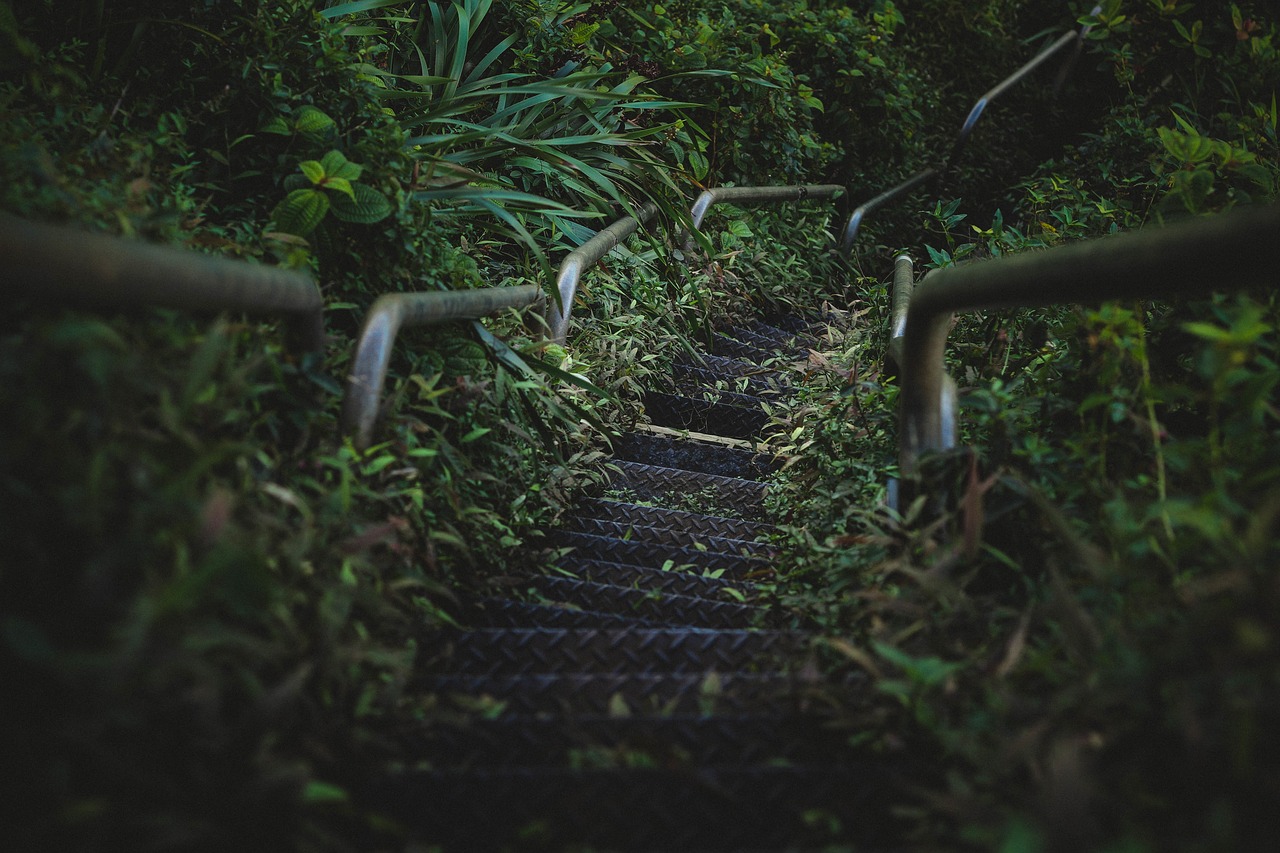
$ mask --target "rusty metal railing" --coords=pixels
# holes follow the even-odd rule
[[[573,302],[576,296],[581,277],[589,267],[600,260],[653,217],[657,211],[656,205],[647,204],[634,215],[619,219],[565,257],[560,266],[556,282],[559,304],[548,306],[547,323],[551,340],[563,344],[566,340]],[[719,203],[750,204],[764,204],[808,200],[831,200],[844,192],[844,187],[837,185],[805,185],[801,186],[737,187],[717,187],[702,191],[691,208],[692,227],[698,229],[712,206]]]
[[[1141,231],[1076,243],[1044,251],[1024,253],[932,271],[913,288],[903,327],[901,350],[900,433],[900,470],[905,477],[915,476],[920,453],[948,448],[955,442],[947,424],[954,421],[954,403],[948,399],[944,354],[952,314],[984,309],[1098,302],[1121,298],[1159,298],[1206,294],[1261,285],[1280,287],[1280,271],[1274,259],[1274,247],[1280,236],[1280,203]]]
[[[547,324],[549,329],[549,338],[562,345],[566,339],[572,308],[581,276],[587,268],[601,259],[653,217],[657,211],[657,205],[647,204],[637,211],[636,215],[623,217],[601,231],[577,249],[569,253],[562,262],[557,276],[556,289],[560,304],[548,306]]]
[[[852,250],[862,224],[871,213],[905,196],[914,190],[944,176],[954,164],[983,115],[992,103],[1054,57],[1066,52],[1069,47],[1078,50],[1090,28],[1087,24],[1079,30],[1064,33],[1030,60],[976,100],[967,115],[946,158],[939,166],[923,168],[895,186],[877,195],[855,208],[850,215],[843,234],[842,247],[846,253]],[[1054,89],[1061,85],[1074,58],[1072,54],[1059,77]],[[1096,15],[1101,9],[1096,6],[1092,12]]]
[[[361,451],[367,449],[372,443],[392,348],[400,329],[436,324],[459,319],[479,319],[507,309],[525,308],[540,303],[544,298],[541,288],[535,284],[513,287],[494,287],[471,290],[390,294],[379,297],[372,306],[362,326],[351,371],[348,377],[340,421],[343,433],[352,437],[354,446]]]
[[[724,203],[743,205],[770,204],[809,200],[834,200],[846,190],[842,185],[800,185],[794,186],[736,187],[718,187],[703,191],[695,201],[691,209],[692,228],[700,228],[705,216],[714,205]]]
[[[289,344],[304,351],[318,351],[324,346],[323,301],[317,285],[304,273],[202,254],[192,251],[92,233],[71,228],[32,222],[7,214],[0,214],[0,281],[6,294],[86,305],[154,305],[203,312],[240,311],[250,315],[284,317],[289,325]]]

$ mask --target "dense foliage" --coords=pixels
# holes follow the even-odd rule
[[[1168,303],[1133,303],[961,316],[951,334],[949,369],[961,387],[962,451],[930,459],[926,479],[953,509],[940,515],[925,499],[895,511],[867,509],[891,468],[896,379],[882,368],[884,329],[865,328],[825,356],[832,364],[803,407],[790,414],[779,450],[799,454],[779,503],[811,522],[796,538],[802,564],[791,592],[796,609],[823,614],[833,656],[876,677],[884,701],[847,709],[847,725],[891,753],[932,750],[940,770],[921,813],[921,841],[1011,851],[1264,849],[1274,832],[1280,745],[1273,736],[1280,671],[1276,512],[1276,298],[1262,286],[1247,293]],[[1102,3],[1080,71],[1093,80],[1092,124],[1014,186],[989,206],[944,196],[920,212],[926,250],[913,253],[928,267],[1025,251],[1274,199],[1279,176],[1275,100],[1280,74],[1275,22],[1260,4],[1130,3]],[[881,285],[864,292],[853,308],[883,322],[888,291]],[[1232,285],[1229,259],[1224,259],[1222,287]]]
[[[932,266],[1026,250],[1274,198],[1277,178],[1277,24],[1264,2],[1156,2],[1026,0],[514,2],[3,0],[0,7],[0,210],[310,272],[323,286],[330,344],[319,358],[286,352],[274,326],[157,311],[90,313],[22,296],[0,325],[1,660],[6,677],[4,751],[22,788],[5,802],[22,849],[370,849],[402,842],[349,798],[349,786],[396,753],[395,733],[440,713],[409,679],[422,631],[449,621],[458,593],[498,580],[512,561],[537,558],[537,527],[555,516],[576,484],[600,477],[601,436],[635,418],[639,389],[712,321],[733,314],[824,306],[846,318],[806,367],[808,396],[778,413],[779,512],[794,524],[795,572],[780,588],[799,621],[820,627],[836,664],[870,670],[880,689],[843,715],[855,738],[933,759],[942,770],[915,802],[922,843],[1007,849],[1244,849],[1277,800],[1280,588],[1276,573],[1276,304],[1272,293],[965,318],[953,333],[952,370],[964,389],[965,453],[934,463],[958,510],[931,520],[922,506],[875,509],[893,461],[895,379],[881,369],[892,252],[907,246]],[[405,336],[392,368],[382,442],[363,455],[337,435],[336,420],[353,332],[380,293],[536,282],[548,287],[552,255],[648,200],[678,229],[687,195],[703,184],[839,181],[859,199],[944,155],[970,101],[1060,29],[1086,17],[1093,33],[1060,99],[1046,98],[1051,71],[1003,99],[944,181],[871,223],[851,269],[834,256],[829,210],[716,211],[691,256],[660,226],[592,270],[567,353],[512,316]]]

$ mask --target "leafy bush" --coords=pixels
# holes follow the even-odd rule
[[[881,2],[859,15],[844,4],[796,2],[763,3],[746,0],[678,2],[620,6],[612,10],[593,37],[607,55],[622,63],[634,56],[656,64],[654,86],[669,88],[662,75],[714,69],[723,73],[679,82],[685,98],[707,105],[699,120],[707,137],[692,137],[681,149],[696,179],[709,183],[769,184],[833,179],[843,182],[899,160],[908,150],[920,97],[912,87],[913,75],[890,48],[901,18],[892,3]],[[885,134],[877,122],[891,118],[910,129]]]

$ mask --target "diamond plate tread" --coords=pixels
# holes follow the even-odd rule
[[[767,400],[777,400],[786,399],[796,394],[793,387],[770,378],[740,377],[724,374],[686,362],[677,362],[672,367],[671,377],[678,387],[702,387],[745,394]]]
[[[718,765],[691,770],[685,768],[575,769],[524,768],[464,771],[406,770],[369,792],[370,805],[412,828],[426,842],[443,845],[444,853],[462,850],[601,848],[609,850],[716,851],[771,848],[786,849],[833,842],[877,844],[899,839],[904,829],[891,806],[899,799],[899,784],[886,762],[866,761],[835,767]]]
[[[588,498],[580,501],[575,508],[575,515],[610,521],[632,522],[649,527],[684,529],[697,533],[734,539],[759,540],[778,532],[774,526],[724,517],[595,498]]]
[[[754,453],[745,449],[723,446],[696,440],[634,432],[613,440],[614,457],[644,464],[754,480],[764,479],[775,465],[772,458],[762,453]]]
[[[602,629],[631,627],[647,625],[660,627],[662,623],[649,621],[633,614],[599,612],[561,605],[531,603],[496,597],[481,599],[471,603],[460,611],[456,617],[460,624],[476,627],[509,628],[533,627]]]
[[[771,315],[760,321],[776,328],[794,334],[802,334],[810,330],[814,323],[814,318],[808,317],[792,312],[780,315]]]
[[[677,529],[648,527],[640,524],[608,521],[588,518],[569,519],[564,529],[571,532],[582,533],[653,545],[668,545],[707,551],[722,554],[767,558],[776,555],[776,548],[766,543],[712,536]]]
[[[640,590],[650,594],[681,595],[720,601],[742,603],[742,599],[734,595],[733,591],[750,600],[756,593],[756,586],[748,582],[735,582],[722,578],[705,577],[680,571],[634,566],[615,562],[581,558],[571,554],[558,559],[558,567],[581,580],[596,583]]]
[[[680,386],[669,384],[664,391],[654,393],[663,393],[667,395],[695,400],[701,403],[729,406],[751,410],[760,409],[763,405],[772,401],[769,397],[765,397],[712,387],[703,387],[698,385]],[[777,395],[769,395],[775,399]]]
[[[783,331],[781,339],[758,329],[751,328],[747,326],[733,326],[720,330],[727,336],[761,350],[771,352],[785,356],[807,355],[807,351],[804,347],[796,345],[794,336],[790,336]]]
[[[414,679],[413,689],[457,700],[462,708],[474,704],[474,699],[484,697],[503,704],[501,714],[538,715],[647,715],[668,716],[673,714],[732,715],[764,714],[779,715],[797,713],[807,698],[796,689],[797,679],[784,673],[609,673],[603,674],[557,673],[506,676],[426,675]]]
[[[751,521],[766,521],[763,503],[767,485],[763,482],[691,472],[619,460],[609,463],[617,469],[617,474],[611,478],[610,487],[630,492],[627,498],[681,505],[670,507],[708,514],[742,518]]]
[[[715,355],[745,360],[760,365],[772,360],[782,360],[784,357],[775,352],[773,346],[761,347],[739,340],[722,333],[717,333],[712,336],[710,347],[710,352]]]
[[[815,336],[821,336],[827,325],[844,325],[848,323],[847,316],[830,311],[819,311],[811,313],[792,313],[768,317],[766,322],[770,325],[790,332]]]
[[[634,766],[642,759],[650,766],[675,767],[710,764],[819,763],[851,755],[845,736],[814,716],[747,716],[713,717],[684,715],[664,717],[578,717],[570,719],[509,716],[491,720],[473,719],[404,734],[399,740],[403,755],[420,756],[436,769],[508,766]]]
[[[771,367],[763,367],[753,361],[701,352],[695,356],[676,362],[682,364],[689,364],[710,371],[724,377],[750,378],[754,381],[769,383],[777,383],[781,386],[791,385],[791,378],[789,374],[777,368]]]
[[[769,623],[770,613],[765,609],[735,602],[674,594],[551,576],[533,578],[528,587],[550,601],[590,612],[628,617],[652,624],[720,629],[748,629]]]
[[[566,673],[617,674],[632,672],[691,674],[713,671],[724,672],[776,671],[798,662],[806,646],[804,635],[780,632],[645,627],[614,629],[562,629],[540,628],[435,631],[418,639],[420,648],[430,651],[419,670],[442,674],[464,673],[471,676],[499,676]]]
[[[695,548],[657,542],[649,542],[639,538],[630,540],[606,535],[557,529],[548,532],[545,538],[547,545],[557,548],[574,547],[585,557],[654,568],[660,568],[669,561],[676,565],[693,565],[699,572],[718,571],[737,577],[750,575],[762,576],[771,572],[771,563],[763,557],[741,555],[710,550],[703,551]]]
[[[661,426],[722,436],[731,438],[750,439],[757,437],[769,421],[769,417],[760,405],[758,398],[745,398],[755,401],[751,406],[736,405],[724,402],[712,402],[696,398],[646,390],[643,395],[645,413],[650,422]]]
[[[802,352],[818,345],[818,338],[814,335],[811,327],[800,324],[798,329],[789,330],[777,325],[758,319],[743,324],[742,328],[773,341],[775,345],[783,349],[790,348],[796,349]]]

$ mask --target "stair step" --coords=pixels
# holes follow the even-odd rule
[[[788,332],[815,337],[821,337],[825,332],[824,327],[829,324],[840,324],[846,321],[846,315],[830,311],[819,311],[805,314],[793,313],[771,316],[765,321],[770,325]]]
[[[811,349],[819,344],[819,339],[813,333],[813,329],[802,324],[796,329],[789,330],[779,325],[762,320],[753,320],[745,323],[742,327],[773,342],[780,349],[791,349],[803,354],[806,350]]]
[[[795,662],[805,649],[804,635],[778,632],[640,627],[617,629],[562,629],[540,628],[436,631],[420,639],[420,647],[432,650],[422,669],[441,674],[464,673],[471,676],[498,676],[567,673],[604,674],[634,672],[658,672],[670,674],[770,670]]]
[[[409,827],[426,842],[443,845],[445,851],[521,848],[554,849],[593,847],[614,850],[715,851],[771,848],[788,849],[836,840],[861,844],[885,843],[902,830],[889,808],[895,779],[885,764],[868,761],[841,766],[794,766],[718,765],[693,769],[659,767],[581,770],[540,768],[484,769],[462,772],[407,770],[381,783],[369,796],[369,805]]]
[[[730,603],[744,603],[757,594],[755,585],[747,582],[693,575],[686,572],[635,566],[621,563],[583,558],[571,554],[558,559],[557,565],[581,580],[639,590],[652,594],[692,596]]]
[[[772,458],[761,453],[694,440],[634,432],[616,439],[613,444],[615,458],[652,465],[744,479],[759,480],[767,477],[774,466]]]
[[[770,346],[757,346],[751,343],[739,340],[729,335],[722,333],[716,333],[711,337],[710,352],[715,355],[745,360],[759,365],[763,365],[772,360],[779,360],[783,358]]]
[[[509,628],[537,627],[556,628],[585,628],[592,629],[621,628],[648,625],[659,628],[662,623],[647,620],[633,614],[598,612],[577,607],[527,602],[504,598],[492,597],[470,602],[455,616],[460,624],[474,627]]]
[[[674,594],[551,576],[533,578],[528,588],[552,602],[589,612],[634,618],[651,624],[721,629],[747,629],[776,623],[782,616],[757,607],[730,601]],[[588,625],[576,625],[572,627],[592,627]]]
[[[435,706],[424,723],[394,734],[404,760],[360,794],[362,808],[408,828],[415,843],[443,851],[506,849],[699,850],[819,849],[833,842],[863,850],[904,836],[892,806],[902,800],[898,763],[850,746],[850,732],[826,717],[825,709],[850,706],[869,689],[863,673],[821,677],[816,663],[830,651],[793,629],[798,613],[779,604],[772,591],[775,550],[764,504],[774,460],[751,450],[770,423],[768,407],[791,394],[794,370],[782,369],[815,342],[803,321],[783,320],[774,325],[751,321],[713,336],[710,355],[682,360],[672,369],[672,387],[645,392],[644,401],[654,432],[637,431],[614,441],[611,479],[598,496],[582,500],[545,542],[562,550],[547,573],[515,578],[505,596],[467,602],[455,616],[463,627],[431,630],[419,637],[420,657],[410,689]],[[675,429],[706,434],[700,439],[673,436]]]
[[[741,395],[721,395],[726,399],[733,398],[749,401],[749,406],[726,402],[711,402],[706,400],[656,391],[644,391],[643,398],[646,415],[652,423],[668,427],[743,439],[757,438],[769,421],[769,417],[761,405],[762,400]]]
[[[788,384],[778,380],[779,373],[756,377],[746,377],[720,373],[708,368],[688,362],[676,362],[672,367],[672,380],[678,387],[704,387],[750,395],[766,400],[785,399],[794,394],[794,389]]]
[[[741,518],[752,521],[764,521],[766,516],[763,503],[767,486],[762,482],[686,471],[619,460],[610,463],[618,472],[610,481],[610,487],[627,492],[627,499],[633,501],[654,501],[672,508],[701,513]]]
[[[504,766],[533,766],[593,769],[614,766],[684,767],[708,764],[816,763],[851,754],[845,735],[812,716],[742,716],[716,717],[683,715],[662,717],[576,717],[572,719],[508,716],[492,719],[471,719],[406,734],[399,739],[403,755],[420,755],[436,770]]]
[[[677,363],[685,363],[711,371],[721,377],[749,378],[754,381],[768,383],[776,382],[781,385],[789,385],[791,381],[787,373],[775,367],[764,367],[752,360],[701,352],[687,358],[681,358]]]
[[[572,547],[585,557],[654,568],[661,568],[669,563],[675,566],[692,566],[697,574],[720,571],[734,577],[763,576],[771,572],[770,560],[762,557],[751,556],[648,541],[639,538],[630,540],[612,536],[558,529],[547,533],[545,540],[548,545],[555,548]]]
[[[793,357],[807,355],[806,347],[796,345],[794,336],[778,330],[774,330],[780,334],[775,335],[756,327],[742,326],[729,327],[722,330],[725,335],[737,341],[751,346],[763,351]]]
[[[765,559],[773,556],[776,549],[765,543],[703,535],[677,529],[649,527],[636,523],[607,521],[589,518],[568,518],[564,531],[585,534],[648,546],[657,549],[673,547],[682,550],[702,551],[731,556],[744,556]],[[605,555],[604,559],[616,559]],[[631,560],[617,560],[622,563]]]
[[[588,517],[608,521],[632,522],[649,527],[682,529],[698,534],[750,541],[759,540],[776,532],[776,528],[769,525],[724,517],[595,498],[581,500],[575,507],[575,514],[579,517]]]
[[[787,714],[797,712],[806,701],[796,689],[797,679],[787,674],[746,672],[666,674],[662,673],[550,673],[504,676],[457,674],[423,676],[414,680],[414,689],[447,697],[467,697],[462,706],[472,706],[479,697],[502,705],[500,714],[543,715],[607,715],[611,716],[693,714]]]

